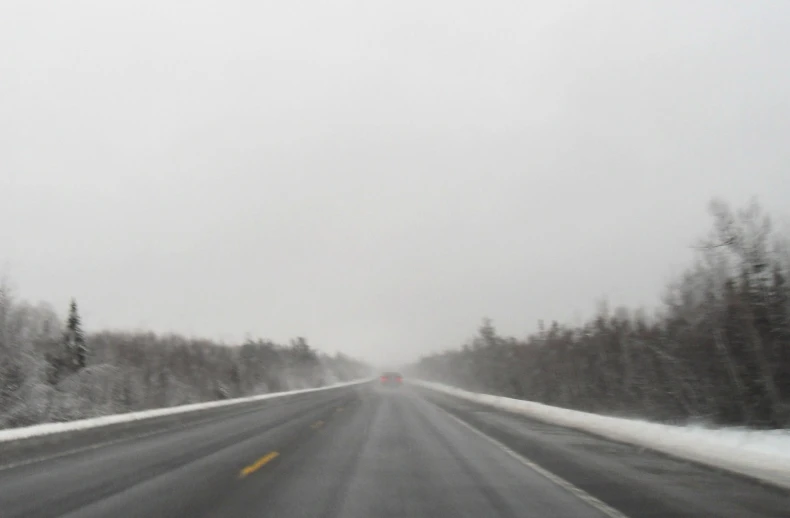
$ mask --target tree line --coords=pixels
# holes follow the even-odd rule
[[[787,281],[790,270],[790,251],[785,234],[774,229],[770,218],[755,201],[738,211],[719,200],[709,205],[714,224],[709,236],[696,245],[696,262],[666,289],[661,308],[652,315],[643,310],[599,308],[597,316],[582,325],[540,324],[537,332],[523,339],[499,336],[490,320],[484,321],[476,337],[460,349],[426,356],[410,369],[416,375],[473,390],[536,401],[551,405],[604,414],[647,418],[664,422],[683,423],[698,421],[710,424],[774,428],[790,426],[790,288]]]
[[[159,336],[153,333],[105,331],[84,334],[76,300],[72,301],[65,324],[49,304],[32,305],[16,299],[6,284],[0,288],[0,428],[22,426],[239,397],[272,392],[317,387],[367,376],[371,373],[366,364],[341,354],[329,355],[314,350],[302,336],[285,345],[262,339],[249,339],[242,344],[233,346],[171,334]]]

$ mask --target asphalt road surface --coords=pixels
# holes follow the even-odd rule
[[[407,386],[388,389],[371,384],[316,393],[306,398],[223,417],[189,427],[178,427],[76,451],[4,466],[0,451],[0,518],[88,517],[241,518],[247,517],[320,518],[453,517],[609,518],[676,517],[746,518],[790,516],[790,494],[757,483],[630,447]]]

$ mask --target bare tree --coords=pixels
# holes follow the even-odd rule
[[[709,207],[714,221],[710,235],[697,246],[697,262],[667,288],[662,309],[652,320],[619,307],[612,314],[606,301],[598,302],[598,313],[592,321],[571,328],[553,323],[548,330],[541,324],[538,333],[520,341],[497,336],[492,324],[487,319],[470,346],[424,357],[410,369],[419,375],[476,390],[515,396],[581,410],[642,416],[673,422],[699,418],[719,423],[774,427],[790,424],[790,294],[786,280],[790,272],[790,245],[787,236],[776,234],[769,218],[754,201],[741,211],[733,211],[725,202],[714,200]]]

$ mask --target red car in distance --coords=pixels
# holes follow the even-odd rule
[[[396,372],[384,372],[380,377],[380,381],[381,385],[386,386],[398,386],[402,385],[403,378],[401,374]]]

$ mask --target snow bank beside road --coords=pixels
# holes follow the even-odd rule
[[[621,442],[628,443],[674,456],[743,475],[778,486],[790,489],[790,430],[768,431],[737,429],[708,429],[700,427],[683,427],[598,415],[545,405],[529,401],[471,392],[436,383],[414,380],[412,383],[460,398],[520,414],[546,422],[591,433]]]
[[[77,420],[68,422],[50,423],[41,424],[28,427],[0,430],[0,443],[59,433],[95,428],[114,424],[138,421],[163,416],[205,410],[220,407],[312,392],[321,391],[365,383],[371,380],[365,379],[355,381],[336,384],[324,387],[306,389],[284,392],[277,392],[248,397],[178,406],[121,414],[116,414],[94,418]]]

